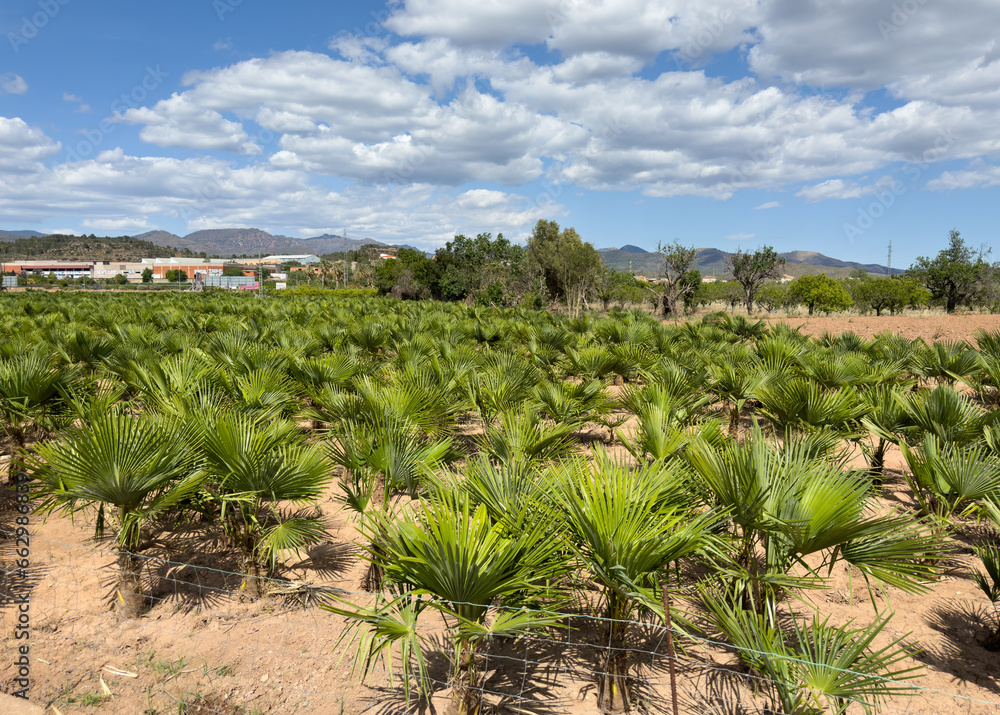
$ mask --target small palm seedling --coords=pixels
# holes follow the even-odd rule
[[[392,673],[393,650],[397,647],[403,662],[403,682],[409,702],[411,689],[411,673],[416,666],[420,691],[427,693],[431,687],[422,652],[422,645],[434,646],[430,632],[417,626],[432,613],[445,618],[445,637],[449,641],[451,709],[457,715],[475,715],[482,708],[482,688],[477,655],[494,637],[514,637],[555,625],[557,618],[522,606],[534,606],[538,597],[550,595],[549,584],[558,581],[566,566],[553,556],[559,542],[546,537],[543,521],[522,521],[513,529],[491,519],[485,506],[474,507],[462,492],[451,492],[423,502],[418,508],[395,517],[379,514],[361,528],[379,548],[370,550],[368,557],[383,569],[387,594],[379,596],[374,606],[363,606],[342,600],[342,605],[325,604],[320,607],[350,619],[344,639],[354,644],[356,668],[368,673],[382,660]]]
[[[639,607],[664,616],[657,576],[680,559],[705,557],[717,548],[712,532],[719,518],[713,511],[697,513],[678,468],[655,462],[638,470],[622,460],[613,460],[600,449],[594,461],[575,460],[560,466],[552,497],[555,510],[562,515],[565,543],[598,586],[602,613],[607,625],[604,641],[609,644],[598,678],[598,704],[602,711],[617,711],[628,707],[630,698],[631,668],[628,646],[628,624]]]
[[[43,512],[73,513],[88,508],[96,511],[95,538],[102,538],[109,529],[119,553],[119,573],[114,606],[124,617],[137,617],[144,607],[141,586],[142,558],[138,555],[153,542],[143,531],[156,517],[194,493],[200,485],[200,476],[190,476],[190,459],[185,437],[176,423],[165,420],[111,413],[69,430],[60,440],[39,445],[37,458],[29,459],[29,469],[39,481],[37,492],[42,499],[39,509]]]
[[[994,544],[977,547],[974,547],[974,551],[985,569],[985,573],[977,569],[974,574],[977,585],[990,601],[992,607],[991,614],[992,624],[986,637],[982,643],[983,647],[991,651],[1000,651],[1000,547]]]
[[[209,489],[221,505],[222,522],[230,541],[241,551],[246,579],[241,587],[251,599],[262,595],[262,579],[275,571],[279,554],[287,550],[298,551],[308,544],[318,541],[326,531],[320,518],[303,513],[289,513],[279,509],[279,503],[286,501],[300,507],[315,503],[330,478],[329,464],[320,448],[304,444],[292,423],[281,421],[264,421],[255,415],[226,413],[218,417],[205,417],[199,426],[198,448],[201,470],[208,482]]]
[[[786,631],[759,614],[735,606],[726,594],[712,594],[704,592],[702,598],[715,626],[738,650],[738,656],[749,667],[765,676],[775,707],[768,711],[799,715],[845,714],[853,704],[859,704],[866,713],[878,713],[892,696],[914,692],[916,688],[902,682],[919,677],[922,666],[899,669],[896,665],[911,654],[900,636],[878,649],[871,646],[890,621],[890,617],[878,617],[867,627],[852,627],[852,622],[836,627],[814,615],[811,622],[792,617],[790,629]]]

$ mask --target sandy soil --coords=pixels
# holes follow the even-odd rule
[[[850,331],[868,339],[881,332],[890,331],[911,339],[921,338],[929,343],[939,340],[974,340],[974,333],[979,329],[990,331],[1000,330],[1000,315],[968,314],[939,314],[897,316],[830,316],[766,318],[769,325],[783,322],[798,328],[805,334],[819,337],[825,333],[835,334]]]

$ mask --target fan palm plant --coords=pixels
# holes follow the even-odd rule
[[[474,506],[484,506],[494,522],[505,525],[513,530],[526,521],[534,519],[544,512],[544,485],[536,469],[537,465],[527,461],[497,463],[484,456],[470,458],[461,479],[456,479],[460,489],[466,493]]]
[[[637,608],[644,608],[664,616],[657,580],[659,574],[680,559],[706,557],[718,548],[711,532],[719,517],[713,512],[698,513],[685,487],[682,473],[662,463],[654,463],[637,470],[624,461],[611,459],[603,450],[598,450],[594,461],[576,460],[566,463],[560,468],[551,497],[562,518],[565,542],[599,588],[600,605],[607,629],[604,640],[609,646],[598,675],[598,705],[604,712],[628,708],[631,688],[631,667],[627,642],[628,624]]]
[[[859,394],[860,402],[865,411],[861,421],[867,432],[861,435],[860,441],[861,447],[869,461],[870,472],[876,480],[876,484],[881,484],[886,452],[889,446],[900,441],[900,436],[908,425],[903,406],[908,399],[908,394],[894,384],[876,386]]]
[[[539,597],[552,595],[551,586],[565,570],[565,564],[552,557],[559,542],[546,538],[542,522],[518,521],[515,529],[491,519],[485,506],[473,507],[468,497],[458,490],[421,503],[419,507],[395,517],[383,514],[367,522],[362,531],[380,548],[370,550],[367,558],[383,569],[389,594],[379,596],[374,606],[366,607],[342,599],[341,604],[320,606],[350,620],[344,638],[355,645],[355,665],[367,673],[382,659],[391,670],[394,646],[399,649],[404,668],[404,683],[409,701],[410,672],[416,664],[421,691],[427,692],[431,687],[420,646],[433,644],[429,635],[418,627],[421,617],[430,612],[444,617],[446,626],[444,634],[449,643],[451,700],[449,711],[455,715],[474,715],[482,710],[482,691],[477,656],[493,637],[514,637],[555,625],[556,617],[521,606],[535,606]]]
[[[616,404],[605,389],[605,384],[598,380],[587,380],[579,382],[544,382],[537,385],[533,392],[543,411],[556,423],[579,427],[590,421],[598,421],[614,410]]]
[[[979,368],[979,356],[966,341],[937,341],[930,347],[916,353],[912,361],[913,371],[924,378],[934,379],[941,383],[952,385],[957,381],[964,380]]]
[[[357,421],[347,422],[331,433],[327,442],[327,452],[332,462],[343,468],[339,481],[346,508],[355,514],[361,526],[380,512],[390,512],[392,495],[404,490],[414,498],[423,484],[434,479],[434,470],[456,457],[450,439],[430,440],[415,433],[410,424],[398,418],[387,416],[369,422]],[[372,561],[363,581],[363,586],[369,590],[379,590],[383,581],[378,561]],[[377,551],[379,544],[372,543],[370,549]]]
[[[729,404],[729,436],[735,438],[743,411],[748,401],[754,398],[758,390],[772,378],[772,374],[762,368],[760,361],[751,353],[739,356],[733,356],[720,362],[708,365],[708,372],[711,378],[710,391],[720,399]]]
[[[987,650],[994,651],[1000,650],[1000,548],[995,544],[974,547],[974,551],[985,569],[985,573],[977,569],[973,574],[977,585],[991,603],[992,609],[991,618],[992,624],[983,645]]]
[[[38,352],[33,352],[0,361],[0,431],[12,440],[14,448],[9,468],[12,476],[17,471],[28,439],[34,433],[45,433],[62,425],[69,413],[66,400],[78,377],[76,368],[56,365],[53,360]]]
[[[947,386],[940,385],[933,390],[921,390],[908,399],[898,398],[903,412],[903,434],[911,444],[923,442],[928,435],[943,444],[965,445],[979,440],[987,426],[997,423],[1000,413],[986,414],[966,396]]]
[[[242,586],[244,593],[254,599],[262,594],[262,578],[274,574],[279,554],[286,550],[299,551],[306,545],[320,539],[325,532],[322,520],[303,512],[282,511],[282,501],[300,507],[314,504],[330,480],[330,466],[320,448],[304,444],[294,424],[286,421],[262,418],[255,414],[230,413],[202,416],[198,428],[198,453],[200,470],[213,497],[220,503],[222,522],[228,537],[243,556],[243,573],[248,575]]]
[[[944,536],[906,514],[876,514],[867,479],[858,471],[843,471],[837,463],[816,457],[807,443],[794,443],[781,450],[769,444],[757,427],[744,442],[713,445],[695,438],[683,454],[696,473],[710,504],[728,513],[733,544],[730,566],[723,568],[720,575],[738,593],[742,606],[759,612],[772,606],[783,593],[793,588],[818,588],[824,584],[823,570],[829,574],[841,559],[859,569],[867,583],[871,578],[913,593],[926,592],[925,582],[936,573],[934,563],[945,551]],[[792,575],[794,566],[802,567],[805,576]],[[805,556],[818,555],[806,563]]]
[[[856,434],[858,421],[866,409],[859,403],[857,392],[851,389],[824,390],[820,385],[809,380],[797,378],[789,380],[773,380],[758,389],[756,394],[762,405],[761,413],[770,419],[776,426],[781,428],[785,439],[790,438],[792,429],[817,430],[834,430],[849,438]]]
[[[702,598],[714,625],[736,648],[740,659],[753,670],[765,676],[775,704],[768,711],[793,715],[821,715],[828,712],[844,715],[853,704],[859,704],[868,714],[880,711],[894,695],[912,693],[917,689],[902,682],[919,677],[922,666],[899,668],[897,664],[912,654],[903,642],[904,636],[892,639],[888,644],[878,648],[872,646],[890,621],[890,617],[878,617],[867,627],[852,627],[853,621],[838,627],[829,625],[829,618],[821,620],[815,614],[811,622],[792,617],[790,631],[785,631],[759,614],[739,608],[723,595],[704,592]]]
[[[202,478],[191,474],[191,461],[185,435],[175,422],[112,412],[71,429],[58,440],[38,445],[38,456],[30,458],[28,468],[38,480],[37,493],[42,500],[38,508],[44,513],[56,512],[72,514],[83,509],[96,510],[95,538],[103,538],[109,529],[118,552],[119,572],[114,601],[116,609],[125,617],[136,617],[141,613],[144,601],[141,588],[142,557],[138,555],[153,542],[143,531],[159,514],[179,503],[198,489]]]
[[[964,506],[966,512],[976,509],[976,503],[985,499],[996,500],[1000,495],[1000,460],[981,445],[963,446],[941,444],[928,434],[921,448],[915,449],[905,444],[900,445],[911,472],[905,476],[922,512],[928,516],[935,516],[946,522]]]
[[[500,412],[518,409],[522,403],[530,399],[534,388],[538,382],[538,372],[534,367],[512,353],[503,352],[490,355],[481,367],[475,378],[470,380],[468,384],[469,398],[479,412],[480,418],[484,425],[492,422]]]
[[[477,442],[482,451],[491,458],[504,464],[533,461],[546,461],[560,459],[572,453],[576,449],[571,437],[573,424],[551,424],[542,419],[535,409],[526,406],[519,412],[509,411],[500,413],[497,423],[488,425]]]

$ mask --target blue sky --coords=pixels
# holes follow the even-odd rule
[[[498,232],[522,240],[539,218],[556,219],[599,247],[633,244],[649,249],[676,238],[686,245],[819,251],[842,259],[884,263],[890,240],[895,268],[943,248],[949,230],[957,227],[971,244],[992,243],[1000,181],[1000,4],[991,0],[638,0],[400,0],[352,3],[203,0],[151,3],[68,0],[6,0],[0,8],[0,228],[119,235],[163,229],[182,235],[198,229],[245,226],[301,237],[333,232],[433,248],[457,233]]]

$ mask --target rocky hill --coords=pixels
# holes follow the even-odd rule
[[[370,239],[351,239],[329,234],[307,239],[301,239],[280,235],[274,235],[257,228],[227,228],[196,231],[183,237],[163,231],[154,231],[138,235],[136,238],[155,242],[159,244],[187,249],[195,253],[204,252],[208,255],[229,256],[280,254],[311,254],[320,255],[357,249],[361,245],[379,243]]]

